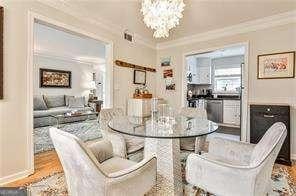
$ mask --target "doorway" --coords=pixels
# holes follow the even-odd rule
[[[112,107],[113,101],[113,42],[110,40],[96,35],[79,28],[66,24],[60,22],[35,13],[31,12],[29,13],[28,30],[28,65],[27,72],[28,78],[27,82],[28,102],[27,106],[28,116],[27,124],[28,138],[28,155],[29,153],[28,164],[30,168],[30,172],[34,174],[34,150],[37,148],[34,148],[34,121],[33,98],[36,92],[35,89],[41,86],[40,79],[41,78],[40,69],[36,64],[41,65],[49,65],[44,61],[36,60],[36,45],[35,33],[37,25],[41,25],[46,28],[50,28],[56,31],[60,31],[66,34],[79,37],[86,40],[92,40],[103,45],[104,45],[104,61],[96,63],[98,59],[93,59],[86,55],[78,57],[67,61],[69,56],[65,55],[61,56],[53,54],[47,55],[39,55],[44,58],[53,57],[62,61],[66,61],[68,66],[72,65],[74,61],[81,64],[85,63],[87,64],[91,63],[92,65],[87,67],[92,69],[91,73],[86,73],[88,81],[80,85],[85,91],[80,95],[75,93],[77,89],[66,88],[75,94],[74,96],[85,96],[85,100],[89,100],[91,94],[96,97],[104,101],[103,107]],[[52,96],[52,93],[57,92],[57,89],[51,88],[49,92],[43,93]],[[70,87],[76,83],[72,80],[75,75],[71,73],[72,79],[70,79]],[[81,75],[85,75],[86,71],[81,71]],[[58,71],[70,71],[68,70],[61,70],[57,68]],[[38,76],[36,76],[36,67],[38,71]],[[66,94],[65,87],[63,93]],[[77,73],[76,76],[80,76]],[[41,89],[42,93],[44,89]],[[72,60],[72,63],[69,62]]]
[[[183,96],[182,101],[184,106],[193,107],[202,107],[207,110],[208,119],[219,124],[219,128],[215,134],[228,139],[247,141],[247,130],[247,82],[248,44],[243,43],[206,50],[188,53],[184,55],[183,86]]]

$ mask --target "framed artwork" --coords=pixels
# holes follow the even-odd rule
[[[3,76],[4,78],[3,69],[3,23],[4,11],[3,7],[0,6],[0,99],[3,99],[4,95],[4,81]]]
[[[171,64],[171,57],[169,57],[161,59],[161,66],[170,66]]]
[[[134,84],[140,84],[145,85],[146,83],[146,71],[140,70],[134,70]]]
[[[50,69],[44,69],[40,68],[40,87],[43,88],[71,88],[71,71],[60,70]]]
[[[293,51],[291,52],[287,52],[268,54],[258,55],[257,60],[257,78],[260,79],[268,79],[289,78],[294,78],[295,76],[295,52]]]
[[[175,86],[176,86],[173,78],[166,78],[165,81],[165,86],[166,90],[175,90]]]
[[[164,70],[163,73],[163,78],[173,77],[173,69],[167,69],[169,70]]]

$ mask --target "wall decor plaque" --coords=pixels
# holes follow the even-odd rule
[[[50,69],[42,69],[41,67],[40,72],[40,87],[43,88],[71,88],[71,71],[60,70]]]

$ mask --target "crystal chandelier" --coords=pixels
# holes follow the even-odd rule
[[[149,27],[154,30],[154,34],[152,35],[156,38],[167,37],[169,36],[169,30],[175,27],[179,24],[179,20],[183,17],[182,12],[184,9],[185,3],[184,5],[183,0],[144,0],[142,1],[142,5],[141,12],[143,13],[144,17],[144,23]]]

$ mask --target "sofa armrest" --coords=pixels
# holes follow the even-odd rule
[[[249,164],[250,160],[251,154],[255,146],[254,144],[248,144],[250,143],[236,141],[215,137],[216,138],[211,138],[209,144],[209,154],[216,156],[223,157],[228,160],[239,162],[246,164]]]

